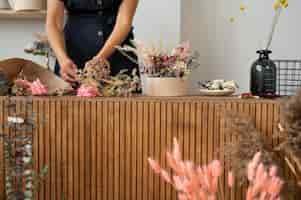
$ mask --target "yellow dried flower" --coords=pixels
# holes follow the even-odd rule
[[[274,9],[277,10],[281,7],[281,5],[279,1],[278,1],[274,3]]]
[[[240,11],[242,11],[242,12],[246,10],[246,6],[242,5],[240,7]]]
[[[279,0],[279,1],[283,6],[286,2],[287,4],[287,0]]]
[[[287,1],[286,3],[282,5],[286,8],[288,8],[288,2]]]
[[[234,17],[230,17],[229,21],[232,23],[236,20],[235,19]]]
[[[279,2],[285,7],[283,8],[288,8],[288,1],[286,0],[279,0]]]

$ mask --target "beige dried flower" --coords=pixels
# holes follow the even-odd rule
[[[240,184],[246,183],[245,173],[246,173],[247,164],[252,160],[254,155],[258,152],[261,152],[262,154],[261,158],[264,165],[271,165],[275,164],[273,157],[273,153],[271,149],[265,144],[264,139],[259,131],[256,129],[254,121],[249,117],[242,114],[228,113],[226,116],[227,125],[226,130],[227,137],[234,138],[236,139],[224,145],[219,152],[222,158],[226,160],[231,160],[230,167],[233,171],[240,182]]]
[[[282,130],[280,135],[284,140],[282,144],[280,145],[280,149],[284,148],[285,147],[290,147],[290,149],[294,151],[299,158],[301,159],[301,89],[300,89],[295,96],[292,97],[283,102],[281,108],[281,124]]]

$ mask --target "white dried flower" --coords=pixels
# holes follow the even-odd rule
[[[24,123],[24,119],[20,117],[13,117],[9,116],[8,118],[8,122],[10,123],[19,124],[23,124]]]

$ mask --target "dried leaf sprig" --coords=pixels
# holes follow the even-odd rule
[[[38,190],[40,185],[43,181],[45,177],[48,173],[48,166],[42,168],[40,172],[34,171],[33,148],[33,131],[35,128],[35,124],[34,120],[35,114],[31,112],[32,108],[32,100],[25,101],[23,107],[25,107],[25,112],[16,112],[17,103],[9,97],[7,107],[8,113],[7,122],[5,125],[8,129],[10,133],[4,133],[0,134],[4,141],[4,162],[5,160],[4,169],[0,172],[4,171],[5,179],[5,199],[10,200],[22,199],[31,200],[35,199],[34,195],[36,190]]]

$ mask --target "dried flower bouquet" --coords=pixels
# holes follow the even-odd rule
[[[115,76],[110,76],[110,65],[108,61],[98,59],[94,59],[86,64],[84,69],[78,71],[78,77],[79,77],[78,81],[80,85],[77,91],[77,96],[87,97],[106,96],[130,96],[134,92],[139,90],[140,84],[140,80],[135,69],[133,70],[131,75],[127,75],[127,70],[122,70]]]
[[[131,46],[118,47],[118,50],[132,61],[136,63],[140,66],[140,73],[148,76],[149,77],[170,77],[183,78],[188,76],[191,72],[191,70],[199,66],[198,59],[199,56],[197,52],[192,53],[189,42],[185,42],[172,49],[171,51],[167,51],[162,48],[155,47],[153,46],[149,46],[139,41],[133,40]],[[138,58],[135,58],[129,54],[132,53]]]

